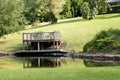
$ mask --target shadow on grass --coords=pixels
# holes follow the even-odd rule
[[[51,25],[64,24],[69,23],[80,22],[84,21],[88,21],[90,20],[82,19],[79,18],[77,19],[66,20],[64,21],[58,22],[54,24],[49,24],[38,26],[41,27],[46,27]],[[37,28],[38,28],[38,27],[37,26]]]
[[[22,44],[15,44],[17,45],[7,47],[6,49],[9,49],[10,52],[13,52],[23,50],[23,48]]]
[[[1,66],[0,69],[3,69]]]
[[[85,21],[89,21],[85,19],[71,19],[71,20],[59,22],[56,24],[60,24],[69,23],[80,22]]]
[[[95,18],[98,19],[107,19],[120,17],[120,14],[113,15],[107,16],[110,14],[106,15],[101,15]]]

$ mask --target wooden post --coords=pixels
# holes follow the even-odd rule
[[[33,66],[31,64],[31,58],[29,58],[29,67]]]
[[[23,43],[23,50],[25,50],[24,41]]]
[[[28,42],[27,40],[27,51],[29,49]]]
[[[43,50],[43,43],[40,43],[40,50]]]
[[[24,42],[24,32],[22,35],[22,39]]]
[[[40,43],[38,41],[38,50],[40,50]]]
[[[30,58],[28,58],[28,68],[32,67],[30,65]]]
[[[32,40],[32,36],[33,36],[31,32],[30,34],[30,40]]]
[[[58,68],[58,59],[56,57],[56,61],[57,65],[56,65]]]
[[[25,63],[25,58],[23,58],[23,68],[26,68]]]
[[[27,68],[29,68],[29,58],[27,58]]]
[[[27,37],[27,41],[28,39],[28,33],[26,35]]]
[[[53,49],[55,49],[55,41],[53,41]]]
[[[53,64],[54,62],[54,67],[56,67],[56,59],[54,59]]]
[[[57,50],[58,48],[58,40],[56,44],[57,46]]]
[[[40,67],[40,58],[38,58],[38,67]]]

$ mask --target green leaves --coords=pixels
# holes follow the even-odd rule
[[[22,1],[14,0],[16,1],[8,0],[3,0],[5,1],[1,0],[0,1],[0,37],[6,34],[17,31],[23,29],[24,21],[23,23],[24,17],[22,14],[24,7],[22,3]]]
[[[101,14],[108,12],[107,11],[107,7],[108,3],[107,5],[107,0],[98,0],[97,5],[98,3],[97,7],[98,5],[98,13]]]
[[[81,7],[81,10],[82,16],[84,19],[88,19],[90,14],[89,2],[88,4],[88,2],[84,2]]]
[[[24,14],[26,19],[31,23],[29,24],[31,24],[38,21],[40,22],[47,21],[52,22],[50,21],[54,19],[52,18],[54,18],[55,20],[56,16],[53,11],[55,10],[51,8],[55,8],[54,7],[52,4],[54,3],[50,2],[53,0],[35,0],[33,1],[29,0],[25,0],[25,8],[26,6]],[[54,17],[50,17],[50,15],[53,16],[54,16]],[[49,13],[52,12],[54,14]],[[48,16],[48,20],[47,18]],[[49,17],[48,15],[49,14]],[[56,20],[57,22],[57,19]]]
[[[120,48],[119,50],[120,46],[120,30],[116,29],[110,29],[106,31],[102,31],[96,35],[93,39],[84,46],[84,51],[87,52],[93,52],[91,51],[100,52],[116,52],[120,53]]]
[[[72,17],[71,6],[71,0],[66,0],[65,4],[63,5],[63,9],[61,13],[60,12],[61,18],[71,18]]]
[[[95,17],[98,13],[101,14],[108,12],[107,11],[107,1],[105,0],[84,0],[81,8],[82,17],[86,19],[90,19],[90,20],[95,18]]]

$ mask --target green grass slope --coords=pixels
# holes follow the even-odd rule
[[[22,66],[22,61],[18,59],[9,58],[3,59],[5,58],[0,58],[0,80],[119,80],[120,78],[120,68],[119,66],[109,67],[85,67],[82,61],[83,60],[76,60],[75,62],[70,59],[68,59],[68,63],[67,65],[63,65],[63,67],[59,68],[38,68],[32,69],[34,68],[23,69]],[[68,43],[67,50],[71,50],[82,51],[82,47],[89,41],[99,32],[102,30],[105,30],[110,28],[119,29],[120,29],[120,14],[106,14],[108,15],[103,15],[97,16],[97,18],[93,20],[89,21],[90,20],[84,20],[80,18],[73,19],[57,23],[57,24],[41,26],[37,28],[33,29],[27,30],[22,31],[11,34],[5,36],[6,38],[7,39],[1,38],[0,41],[0,51],[16,51],[22,49],[22,38],[21,40],[22,34],[23,32],[27,32],[44,31],[60,31],[62,35],[62,40],[67,42]]]
[[[47,31],[45,32],[50,31],[60,31],[62,35],[62,40],[67,42],[68,43],[67,50],[71,50],[82,51],[83,46],[94,37],[96,33],[100,32],[101,30],[105,30],[111,28],[116,28],[120,29],[120,14],[106,14],[108,15],[103,15],[97,16],[97,19],[91,20],[86,20],[79,18],[72,19],[67,21],[59,22],[57,24],[41,26],[37,28],[28,30],[26,30],[19,32],[4,36],[7,38],[5,39],[0,39],[0,43],[4,42],[5,40],[7,44],[3,45],[1,43],[0,50],[5,51],[15,51],[21,49],[22,49],[22,33],[25,32],[32,32]]]

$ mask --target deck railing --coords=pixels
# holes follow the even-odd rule
[[[32,40],[30,41],[35,40],[60,40],[61,37],[60,32],[56,31],[54,32],[44,32],[30,33],[23,33],[23,41],[28,40]]]

